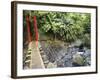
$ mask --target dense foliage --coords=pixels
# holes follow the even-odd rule
[[[33,21],[32,17],[35,16],[37,16],[37,20],[39,32],[45,34],[50,35],[55,39],[64,40],[62,41],[71,42],[69,43],[76,41],[78,39],[80,39],[83,43],[84,44],[89,47],[90,47],[90,37],[91,37],[90,33],[91,29],[90,31],[91,23],[90,25],[91,21],[91,15],[88,13],[84,13],[68,12],[51,12],[47,11],[49,12],[43,11],[30,11],[24,10],[23,13],[24,29],[26,30],[26,18],[25,18],[28,14],[30,17],[30,21],[33,25]],[[34,31],[35,30],[31,29],[32,31],[31,30],[33,37],[34,35]],[[23,33],[28,32],[26,31]],[[31,26],[33,26],[32,24]]]

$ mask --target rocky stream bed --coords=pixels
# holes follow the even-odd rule
[[[63,43],[59,43],[59,45],[57,41],[57,43],[50,43],[47,41],[41,41],[40,44],[41,45],[40,50],[41,54],[40,52],[41,55],[46,68],[50,68],[63,67],[70,67],[85,66],[90,66],[91,64],[91,50],[84,47],[84,49],[82,50],[78,49],[80,48],[75,46],[69,45],[69,46]]]

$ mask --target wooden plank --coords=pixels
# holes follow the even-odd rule
[[[31,55],[31,59],[30,68],[33,68],[31,69],[36,68],[45,68],[42,58],[40,54],[39,48],[36,46],[36,41],[32,41],[31,43],[30,41],[29,48],[30,49],[32,50]]]

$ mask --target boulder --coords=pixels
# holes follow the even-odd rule
[[[76,67],[77,65],[80,66],[84,65],[84,59],[80,54],[77,54],[73,55],[73,60],[72,58],[73,64],[75,64]]]
[[[49,62],[47,66],[47,68],[57,68],[57,64],[55,63]]]

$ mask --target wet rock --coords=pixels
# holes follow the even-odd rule
[[[91,55],[91,50],[87,49],[88,50],[85,50],[84,56],[86,57],[90,57]]]
[[[66,60],[64,63],[64,67],[72,67],[72,61],[70,60]]]

